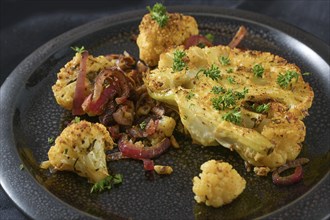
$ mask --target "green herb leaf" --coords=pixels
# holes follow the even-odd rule
[[[202,69],[197,72],[196,77],[197,79],[198,77],[198,75],[201,71],[206,77],[210,77],[212,80],[216,81],[221,77],[220,75],[220,71],[218,67],[212,64],[210,68],[208,69]]]
[[[113,176],[110,175],[96,183],[92,186],[90,193],[97,193],[101,192],[105,190],[109,190],[115,185],[122,183],[123,179],[122,175],[120,174],[116,174]]]
[[[257,64],[253,66],[252,70],[255,76],[259,78],[262,78],[264,72],[264,68],[259,64]]]
[[[75,117],[72,121],[74,123],[79,123],[81,121],[80,117],[76,116]]]
[[[147,9],[150,13],[151,14],[151,18],[157,22],[160,27],[164,27],[167,23],[169,18],[166,9],[166,7],[160,3],[156,3],[152,8],[149,6],[147,6]]]
[[[49,145],[50,144],[54,143],[54,138],[52,137],[48,137],[47,142],[48,140]]]
[[[174,56],[172,69],[174,72],[181,71],[186,67],[186,64],[183,59],[186,55],[187,54],[183,51],[176,50],[174,53]]]
[[[228,76],[227,79],[230,84],[234,84],[236,82],[234,78],[232,76]]]
[[[86,51],[84,47],[84,46],[79,47],[75,46],[76,47],[71,47],[71,49],[78,53],[84,53],[82,52]]]
[[[231,89],[230,89],[226,91],[222,89],[217,87],[213,87],[211,91],[216,94],[222,93],[222,94],[218,96],[211,99],[212,105],[216,110],[223,110],[227,108],[232,108],[236,105],[236,101],[244,98],[247,93],[248,93],[248,89],[246,87],[242,92],[234,91]]]
[[[225,66],[230,64],[230,60],[229,57],[221,56],[219,60],[222,65]]]
[[[238,125],[241,124],[242,120],[241,113],[239,109],[240,108],[237,108],[233,110],[228,112],[222,116],[222,120],[223,119],[227,121],[231,122]]]
[[[270,103],[266,104],[261,104],[256,106],[255,104],[252,105],[252,109],[253,109],[258,113],[265,113],[269,111],[270,107]]]
[[[225,71],[228,73],[233,73],[233,68],[229,68]]]
[[[308,76],[312,74],[309,72],[305,72],[301,75]]]
[[[288,70],[288,71],[285,72],[285,74],[282,74],[280,73],[277,79],[277,81],[278,85],[282,88],[288,88],[291,84],[292,79],[295,79],[296,83],[298,80],[299,74],[297,72]]]
[[[145,129],[147,124],[146,121],[144,121],[139,124],[140,128],[144,130]]]
[[[211,90],[211,92],[215,94],[219,94],[225,92],[226,91],[223,87],[219,86],[213,86]]]
[[[205,37],[208,41],[212,43],[214,40],[214,35],[210,33],[207,33],[205,36]]]

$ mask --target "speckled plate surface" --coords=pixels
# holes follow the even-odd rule
[[[227,44],[239,26],[244,25],[248,28],[249,34],[242,43],[242,47],[270,52],[277,54],[298,65],[303,72],[311,72],[311,76],[305,76],[305,80],[311,84],[315,93],[314,103],[306,120],[307,133],[301,156],[310,158],[311,162],[304,167],[305,175],[303,182],[287,187],[278,187],[272,184],[270,177],[259,177],[245,171],[243,161],[234,153],[224,148],[218,147],[203,148],[192,145],[189,140],[179,136],[181,148],[171,150],[157,159],[155,163],[171,165],[175,172],[169,176],[150,178],[146,177],[140,161],[126,160],[109,163],[109,167],[112,172],[124,174],[124,181],[122,185],[102,194],[90,194],[90,186],[86,180],[70,173],[60,172],[53,175],[38,168],[40,162],[47,159],[47,153],[50,146],[47,141],[47,137],[56,137],[60,132],[61,123],[68,113],[56,104],[50,86],[56,82],[56,74],[63,65],[71,59],[74,54],[70,46],[83,45],[94,55],[113,53],[121,53],[125,50],[137,58],[139,49],[131,39],[132,34],[136,34],[139,23],[145,10],[131,12],[101,19],[87,24],[70,31],[50,41],[25,59],[11,74],[1,88],[1,131],[0,135],[1,159],[1,183],[5,191],[23,212],[34,219],[87,219],[91,218],[124,219],[238,219],[265,218],[322,219],[329,215],[330,182],[329,171],[330,86],[329,81],[329,46],[310,35],[298,29],[263,16],[242,11],[205,7],[171,7],[168,11],[178,11],[193,15],[198,22],[202,33],[211,33],[215,35],[215,43]],[[208,159],[220,159],[231,163],[247,181],[247,188],[240,197],[230,204],[218,209],[207,207],[194,201],[192,189],[192,178],[200,173],[199,166]],[[24,169],[19,169],[23,163]]]

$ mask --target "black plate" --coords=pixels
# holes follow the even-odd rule
[[[245,171],[243,161],[234,153],[220,147],[201,148],[191,145],[190,141],[180,137],[181,148],[177,150],[173,149],[154,162],[170,165],[174,168],[174,174],[164,177],[155,176],[153,180],[146,176],[139,161],[127,160],[109,163],[110,171],[124,174],[124,181],[122,185],[102,194],[89,194],[90,186],[86,180],[70,173],[60,172],[53,175],[38,168],[40,162],[47,159],[47,153],[50,146],[47,141],[48,137],[56,137],[60,132],[61,123],[68,113],[56,105],[50,86],[55,83],[56,74],[63,65],[71,59],[74,53],[69,46],[83,45],[94,55],[113,53],[120,53],[126,50],[134,56],[138,57],[138,48],[131,39],[132,34],[136,34],[139,22],[146,11],[142,10],[100,19],[72,30],[50,41],[28,57],[15,69],[2,86],[0,103],[1,113],[1,185],[14,202],[29,216],[37,219],[102,218],[163,219],[248,219],[259,217],[264,218],[305,218],[319,219],[329,215],[330,180],[329,173],[329,125],[330,119],[329,50],[329,46],[310,35],[298,29],[263,16],[242,11],[207,7],[169,7],[169,11],[178,11],[193,15],[198,22],[202,33],[211,33],[215,35],[216,43],[227,44],[239,26],[244,25],[248,28],[249,34],[242,43],[242,47],[270,52],[277,54],[298,65],[303,72],[311,72],[311,76],[305,76],[305,80],[311,84],[315,93],[314,105],[310,110],[310,116],[306,118],[307,134],[301,155],[310,158],[310,163],[305,166],[305,177],[303,181],[295,185],[287,187],[278,187],[272,184],[270,177],[259,177]],[[247,181],[247,188],[239,198],[229,205],[216,209],[197,203],[193,200],[192,177],[198,175],[200,165],[208,159],[220,159],[230,162]]]

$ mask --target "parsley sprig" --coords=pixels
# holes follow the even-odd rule
[[[231,90],[233,89],[226,90],[218,88],[220,87],[213,87],[211,91],[213,90],[214,93],[217,94],[214,92],[219,92],[217,97],[213,97],[211,100],[213,108],[214,108],[217,110],[223,110],[229,108],[234,108],[236,104],[237,100],[243,99],[248,92],[248,89],[244,88],[245,89],[241,92]]]
[[[156,3],[152,8],[149,6],[147,6],[147,10],[150,12],[151,16],[152,19],[156,21],[161,28],[165,26],[167,23],[169,18],[166,9],[166,7],[160,3]]]
[[[83,46],[79,47],[77,46],[73,46],[75,47],[71,47],[71,49],[78,53],[82,53],[86,51],[85,47]]]
[[[255,76],[259,78],[262,78],[264,72],[264,68],[259,64],[257,64],[253,66],[252,70]]]
[[[201,71],[206,77],[210,77],[212,80],[216,81],[221,77],[219,67],[216,66],[212,64],[210,68],[209,69],[205,69],[203,68],[198,71],[196,75],[196,78],[198,78],[198,75]]]
[[[235,108],[234,110],[228,112],[222,116],[222,120],[223,119],[227,121],[231,122],[238,125],[242,123],[242,119],[241,112],[239,108]]]
[[[287,71],[283,74],[280,73],[277,79],[277,82],[280,87],[283,88],[287,89],[291,84],[292,79],[295,79],[295,82],[299,81],[298,80],[299,74],[297,72],[288,70],[289,71]]]
[[[265,113],[269,111],[270,107],[270,103],[266,103],[268,104],[261,104],[259,105],[253,104],[252,107],[253,110],[258,113]]]
[[[122,175],[120,174],[116,174],[112,176],[110,175],[96,183],[95,183],[91,189],[90,193],[97,193],[101,192],[105,190],[110,190],[114,185],[118,185],[118,184],[122,183],[123,179]]]
[[[230,60],[228,56],[227,57],[223,56],[222,55],[219,59],[220,63],[224,66],[226,66],[230,64]]]
[[[182,71],[187,65],[184,61],[184,57],[186,57],[186,53],[184,51],[176,50],[174,53],[173,64],[172,68],[173,72]]]

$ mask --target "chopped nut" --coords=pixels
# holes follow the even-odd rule
[[[173,135],[170,137],[170,141],[173,147],[175,148],[179,148],[180,147],[177,141]]]
[[[156,165],[154,166],[154,170],[155,170],[157,174],[166,175],[168,175],[172,173],[173,171],[172,167],[168,166]]]

